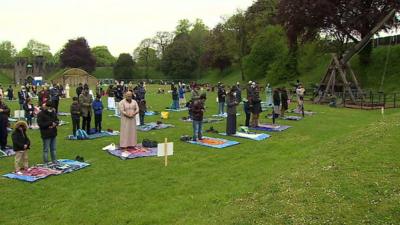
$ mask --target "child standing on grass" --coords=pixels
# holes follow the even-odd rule
[[[21,168],[20,166],[22,162],[23,166],[22,169],[24,170],[28,169],[29,165],[28,164],[28,149],[30,149],[30,141],[26,133],[28,126],[26,122],[22,121],[18,121],[15,125],[15,128],[12,135],[13,147],[14,151],[16,152],[15,157],[15,171],[20,172]]]
[[[34,106],[31,102],[31,99],[29,98],[27,98],[25,103],[23,107],[25,111],[25,115],[29,129],[30,128],[32,127],[32,120],[34,117],[34,110],[35,110]]]
[[[75,137],[77,129],[80,129],[80,122],[81,110],[80,105],[78,101],[78,97],[73,97],[73,102],[70,107],[70,111],[72,120],[73,134]]]
[[[94,111],[95,117],[95,129],[97,133],[100,133],[102,129],[102,112],[104,107],[103,106],[101,99],[101,95],[99,94],[97,94],[95,99],[92,104],[92,107]]]
[[[146,111],[147,111],[146,101],[143,99],[142,98],[139,102],[139,110],[140,124],[141,126],[144,125],[144,120]]]

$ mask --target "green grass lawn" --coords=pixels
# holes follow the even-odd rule
[[[306,224],[400,224],[400,177],[399,126],[400,110],[387,110],[384,119],[379,111],[363,111],[344,109],[335,109],[324,106],[308,104],[305,108],[318,113],[298,122],[278,121],[294,127],[282,133],[273,133],[269,140],[258,142],[243,139],[229,138],[242,144],[224,149],[215,149],[179,142],[179,136],[192,133],[191,125],[178,120],[187,113],[171,113],[166,123],[176,124],[175,128],[146,133],[138,132],[138,139],[149,138],[162,142],[165,137],[174,142],[174,156],[170,157],[169,166],[165,168],[163,158],[154,157],[123,161],[104,152],[101,148],[113,142],[118,144],[119,137],[102,138],[91,141],[68,141],[64,139],[71,131],[71,126],[59,127],[57,157],[74,159],[78,155],[83,156],[92,166],[70,174],[50,177],[32,184],[0,177],[0,224],[12,225],[17,224],[152,224]],[[150,110],[160,111],[171,103],[171,95],[155,95],[156,86],[152,86],[147,96]],[[38,131],[29,131],[33,144],[29,154],[31,164],[41,163],[41,142]],[[106,117],[112,111],[105,111],[103,117],[103,128],[119,129],[119,119]],[[0,175],[13,170],[13,158],[0,158]],[[207,102],[207,117],[216,113],[215,93],[210,93]],[[70,100],[62,100],[61,111],[68,111]],[[225,122],[213,124],[215,130],[224,131]],[[146,117],[147,122],[161,120],[156,116]],[[243,124],[244,116],[240,106],[241,114],[238,119],[238,124]],[[18,105],[12,102],[11,107],[15,109]],[[70,121],[68,117],[59,118]],[[206,124],[204,130],[211,125]]]

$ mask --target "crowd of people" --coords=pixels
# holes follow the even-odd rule
[[[92,133],[91,125],[92,117],[94,117],[94,132],[102,132],[102,116],[104,108],[101,97],[106,96],[114,100],[116,110],[121,118],[120,133],[120,145],[122,149],[137,146],[137,136],[136,131],[137,121],[140,125],[144,125],[144,117],[147,110],[146,99],[146,84],[141,82],[134,86],[131,82],[127,84],[116,81],[114,85],[110,85],[105,92],[101,85],[97,85],[95,91],[95,99],[87,84],[79,84],[75,91],[76,93],[70,106],[73,135],[78,135],[78,131],[84,131],[88,134]],[[218,116],[226,116],[226,135],[235,135],[237,128],[237,108],[242,102],[245,115],[245,126],[255,127],[259,125],[260,114],[262,110],[262,97],[260,85],[251,81],[243,86],[238,82],[234,85],[226,87],[223,83],[219,82],[216,86],[201,86],[195,83],[187,85],[181,82],[176,85],[171,83],[172,104],[169,108],[175,109],[187,107],[189,112],[189,117],[192,121],[193,131],[193,141],[203,140],[203,122],[206,109],[207,92],[217,90],[217,100]],[[31,143],[27,135],[27,130],[32,127],[32,120],[37,117],[37,124],[40,130],[43,146],[43,163],[57,163],[56,148],[57,127],[59,126],[58,111],[60,98],[65,96],[65,91],[60,84],[49,86],[44,84],[39,92],[33,93],[37,89],[32,86],[22,86],[18,94],[19,109],[25,111],[26,121],[18,121],[15,125],[12,134],[13,148],[16,152],[15,163],[16,172],[28,167],[28,151],[31,147]],[[268,84],[265,89],[267,97],[264,104],[271,105],[267,102],[272,102],[272,114],[273,118],[283,117],[291,99],[286,88],[276,88],[272,90]],[[4,93],[0,87],[0,150],[5,150],[7,146],[7,135],[8,119],[10,115],[10,109],[3,100]],[[297,96],[298,106],[296,110],[304,110],[303,105],[305,90],[299,82],[295,90]],[[38,99],[38,106],[33,106],[32,99],[36,95]],[[11,85],[7,91],[7,99],[12,91]],[[186,93],[190,93],[190,99],[186,102]],[[242,98],[243,89],[247,94],[246,98]]]

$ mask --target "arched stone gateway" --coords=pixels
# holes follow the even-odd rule
[[[81,69],[77,68],[73,68],[66,70],[60,77],[51,81],[54,83],[58,83],[63,85],[64,87],[67,83],[71,86],[76,86],[80,83],[84,84],[86,83],[91,86],[95,86],[96,85],[98,81],[96,78],[85,71]]]

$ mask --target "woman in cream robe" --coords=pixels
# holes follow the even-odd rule
[[[120,147],[123,148],[133,147],[137,145],[137,138],[136,121],[135,116],[139,113],[139,109],[138,105],[136,101],[132,99],[133,95],[131,91],[126,93],[126,98],[119,102],[119,109],[121,113],[121,117],[120,138]]]

